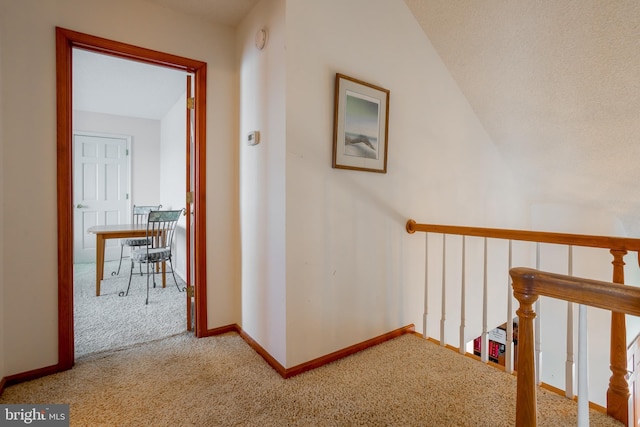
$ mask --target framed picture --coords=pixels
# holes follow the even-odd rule
[[[337,73],[335,83],[334,135],[333,152],[333,168],[349,169],[382,173],[387,172],[389,90],[368,83]]]

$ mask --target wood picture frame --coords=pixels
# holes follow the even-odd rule
[[[388,131],[389,99],[390,91],[380,87],[336,72],[335,86],[334,131],[332,168],[356,170],[383,173],[387,173]]]

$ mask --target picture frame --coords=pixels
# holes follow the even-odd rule
[[[336,168],[383,173],[387,173],[388,131],[389,99],[390,91],[380,87],[336,72],[335,85],[334,127],[333,156],[332,167]]]

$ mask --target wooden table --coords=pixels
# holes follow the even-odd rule
[[[103,225],[90,227],[86,232],[96,234],[96,296],[100,296],[100,288],[104,273],[104,265],[105,243],[107,239],[131,238],[146,237],[147,228],[146,224],[121,224],[117,225]],[[165,263],[162,263],[162,277],[163,287],[166,287]]]

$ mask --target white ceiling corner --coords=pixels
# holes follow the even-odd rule
[[[73,69],[73,109],[102,113],[160,120],[185,91],[186,81],[184,72],[94,53],[74,48]],[[236,27],[241,20],[259,0],[145,0],[180,13],[196,16],[214,24]]]
[[[77,110],[116,115],[157,120],[162,119],[186,91],[186,73],[171,69],[118,58],[112,56],[94,53],[79,49],[73,49],[73,109]]]
[[[236,27],[241,20],[259,0],[146,0],[149,2],[157,4],[178,12],[200,17],[212,23]]]

